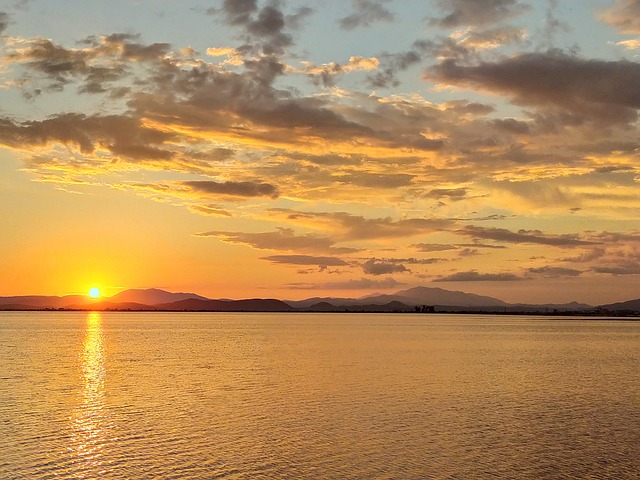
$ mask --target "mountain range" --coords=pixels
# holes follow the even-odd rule
[[[597,307],[580,303],[531,305],[525,304],[511,304],[496,298],[438,288],[419,286],[389,294],[374,294],[356,298],[314,297],[302,300],[284,300],[259,298],[238,300],[222,299],[212,299],[193,293],[176,293],[158,289],[129,289],[112,296],[99,299],[95,299],[81,295],[57,296],[22,296],[0,297],[0,310],[29,310],[52,309],[87,310],[175,311],[258,311],[277,312],[300,311],[305,312],[358,311],[403,312],[408,311],[473,312],[596,312],[640,312],[640,299]]]

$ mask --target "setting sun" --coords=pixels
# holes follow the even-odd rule
[[[100,295],[100,290],[96,287],[94,287],[89,290],[88,295],[92,298],[98,298]]]

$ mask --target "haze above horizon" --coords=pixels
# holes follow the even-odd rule
[[[640,1],[574,1],[466,0],[416,2],[405,0],[302,1],[54,2],[31,0],[0,5],[0,206],[2,259],[0,263],[0,296],[86,294],[91,287],[105,298],[128,288],[153,286],[215,298],[346,296],[355,297],[425,285],[495,297],[510,303],[563,303],[575,301],[596,305],[637,298],[640,284]]]

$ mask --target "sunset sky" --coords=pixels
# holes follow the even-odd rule
[[[297,299],[320,295],[358,296],[422,285],[494,296],[509,302],[543,303],[577,301],[596,304],[640,298],[640,0],[432,0],[224,1],[188,0],[0,0],[0,295],[85,293],[93,286],[110,296],[123,289],[154,287],[221,298],[271,297]]]

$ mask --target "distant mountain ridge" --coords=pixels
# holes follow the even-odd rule
[[[190,299],[209,300],[208,298],[192,293],[174,293],[155,288],[151,288],[149,289],[130,289],[119,293],[109,298],[109,301],[118,303],[125,302],[130,302],[143,304],[151,306],[170,303]]]
[[[584,312],[597,310],[592,306],[576,302],[561,304],[529,305],[525,304],[510,304],[496,298],[433,287],[419,286],[389,294],[374,294],[358,298],[314,297],[297,301],[259,298],[235,300],[225,299],[211,299],[194,293],[170,292],[155,288],[125,290],[113,296],[96,299],[81,295],[57,296],[40,296],[36,295],[0,297],[0,310],[62,309],[81,310],[182,311],[252,311],[277,312],[300,311],[363,311],[398,312],[424,310],[423,306],[434,307],[435,311],[449,311],[468,312],[472,311],[501,312]],[[640,312],[640,299],[596,307],[598,311],[621,312]]]

